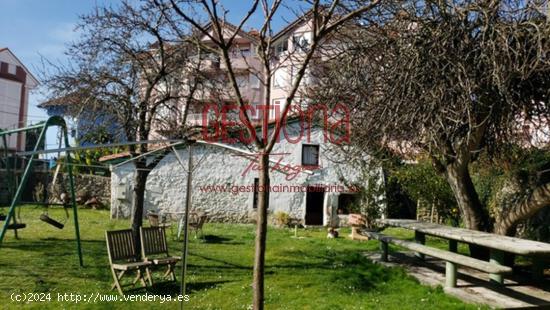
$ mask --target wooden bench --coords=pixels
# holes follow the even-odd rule
[[[381,261],[388,261],[388,244],[392,244],[400,246],[422,254],[441,259],[446,261],[446,287],[456,287],[457,277],[457,266],[465,266],[491,274],[504,274],[512,272],[512,268],[480,260],[459,254],[426,246],[418,243],[402,240],[378,233],[366,231],[361,231],[362,234],[379,241],[382,252],[381,257]]]
[[[135,285],[137,281],[141,281],[141,283],[145,288],[146,284],[144,274],[149,272],[147,268],[152,264],[152,262],[137,260],[138,256],[135,249],[133,235],[131,229],[126,229],[124,230],[106,231],[106,238],[108,255],[110,267],[114,281],[111,289],[117,288],[118,292],[122,295],[124,295],[120,281],[123,276],[128,272],[136,271],[137,275],[131,285]]]
[[[490,253],[490,261],[495,264],[505,265],[505,253],[510,253],[527,257],[532,261],[532,278],[537,282],[541,282],[544,278],[544,269],[548,267],[548,261],[550,258],[550,244],[536,241],[499,235],[496,234],[437,224],[407,219],[380,219],[376,222],[385,226],[393,226],[413,230],[415,234],[415,239],[417,243],[424,243],[426,235],[447,239],[449,243],[449,251],[456,252],[458,242],[476,245],[489,249]],[[504,280],[502,274],[490,274],[491,281],[503,284]]]

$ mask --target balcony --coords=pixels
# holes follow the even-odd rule
[[[232,66],[235,71],[246,71],[250,70],[257,71],[262,67],[258,58],[250,54],[248,55],[231,55],[230,59]],[[221,70],[227,70],[227,67],[223,62],[219,64]]]
[[[209,71],[218,71],[220,68],[220,59],[217,55],[213,54],[208,54],[201,57],[201,61],[200,66],[202,70]],[[199,58],[200,57],[196,56],[192,58],[193,62],[196,63],[199,61]]]
[[[203,113],[191,113],[187,115],[187,124],[190,126],[203,126],[204,122],[206,121],[206,122],[207,127],[211,120],[215,119],[214,118],[210,116],[207,116],[205,120],[203,120]]]

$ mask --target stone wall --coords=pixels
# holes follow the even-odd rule
[[[78,202],[83,203],[87,200],[93,197],[97,198],[104,206],[110,206],[110,191],[111,187],[110,182],[110,177],[98,176],[94,175],[79,174],[74,176],[76,198]],[[54,188],[54,192],[49,192],[50,197],[56,195],[55,190],[59,191],[63,183],[68,184],[68,175],[64,174],[60,174],[57,179],[56,184]]]
[[[96,197],[104,207],[108,207],[110,205],[111,187],[111,181],[109,177],[81,174],[75,174],[74,179],[75,193],[77,197],[77,203],[82,204],[92,197]],[[34,190],[39,183],[41,183],[45,185],[48,192],[47,194],[50,202],[59,202],[59,196],[61,192],[69,190],[69,184],[68,175],[64,173],[60,173],[57,178],[56,183],[52,188],[51,182],[53,182],[53,174],[41,173],[34,173],[30,178],[25,192],[27,193],[25,201],[31,200],[35,201],[33,194]]]

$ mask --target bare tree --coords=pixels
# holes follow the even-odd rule
[[[200,68],[191,58],[200,55],[196,46],[186,37],[174,33],[163,13],[157,7],[147,3],[136,4],[124,1],[115,7],[98,7],[91,13],[81,17],[78,29],[82,35],[80,40],[69,45],[67,53],[71,62],[67,65],[56,65],[44,75],[51,98],[79,98],[73,102],[81,111],[89,111],[88,116],[100,113],[109,116],[108,120],[116,124],[113,128],[119,130],[118,134],[119,138],[131,142],[140,142],[149,140],[151,136],[173,138],[180,138],[185,135],[185,121],[188,105],[201,81]],[[148,174],[168,152],[161,152],[149,164],[144,156],[133,161],[135,167],[132,224],[136,248],[140,246],[138,228],[142,225],[145,187]],[[145,143],[131,144],[128,148],[130,157],[136,157],[149,151],[151,146]],[[182,119],[167,119],[171,115],[182,116]],[[185,29],[185,25],[179,24],[179,29]]]
[[[253,142],[259,160],[259,189],[269,188],[269,156],[279,136],[284,120],[295,100],[301,84],[312,61],[316,56],[324,39],[347,21],[357,18],[377,5],[379,1],[322,1],[318,0],[306,2],[307,9],[299,13],[299,22],[310,25],[312,37],[308,47],[294,53],[295,59],[293,63],[297,71],[281,111],[281,116],[275,123],[274,130],[269,134],[267,125],[272,97],[270,90],[272,83],[277,55],[273,45],[275,38],[272,24],[284,3],[280,0],[252,0],[249,9],[235,27],[228,27],[227,12],[217,1],[205,1],[153,0],[162,11],[171,10],[169,16],[174,19],[178,18],[192,25],[194,29],[214,44],[209,48],[219,56],[226,70],[226,77],[232,90],[234,100],[240,108],[240,117]],[[258,136],[247,112],[247,105],[243,97],[243,91],[239,85],[230,54],[237,38],[253,14],[262,14],[265,21],[259,29],[257,36],[257,47],[256,52],[261,63],[261,71],[256,73],[265,88],[262,100],[264,106],[262,134]],[[258,205],[253,282],[254,297],[253,302],[254,309],[263,309],[264,295],[264,273],[267,225],[268,190],[260,190],[258,197]],[[207,26],[196,16],[202,16],[208,21]]]
[[[360,148],[381,149],[411,153],[425,152],[429,155],[435,168],[446,177],[456,199],[466,228],[509,234],[517,223],[550,204],[550,184],[542,184],[520,203],[498,219],[494,227],[474,187],[468,167],[483,150],[496,157],[512,144],[525,144],[522,128],[527,126],[536,132],[549,125],[550,43],[547,39],[550,32],[550,26],[544,15],[540,15],[540,4],[534,1],[445,1],[388,1],[368,28],[359,28],[340,32],[342,52],[324,69],[315,97],[335,102],[343,100],[353,104],[354,114],[352,125],[354,129],[353,144]]]

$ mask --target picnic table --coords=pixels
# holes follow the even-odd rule
[[[406,219],[379,219],[377,222],[384,225],[399,227],[415,231],[415,239],[417,243],[425,244],[425,235],[433,236],[449,240],[449,251],[453,252],[457,252],[457,242],[461,242],[480,246],[488,248],[490,252],[490,262],[494,264],[504,265],[504,253],[511,253],[528,257],[532,260],[532,275],[535,280],[542,280],[545,265],[550,257],[550,244],[546,243],[483,232],[431,223]],[[491,280],[499,283],[503,283],[503,278],[502,274],[490,274]]]

